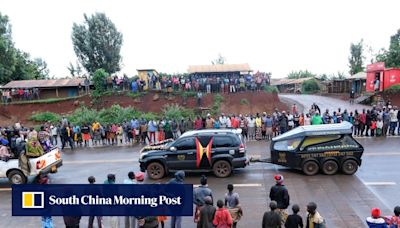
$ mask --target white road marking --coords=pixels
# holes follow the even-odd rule
[[[10,188],[0,188],[0,192],[9,191],[13,190]]]
[[[377,152],[365,153],[364,151],[363,156],[400,156],[400,152],[383,152],[381,153]]]
[[[112,160],[86,160],[68,161],[63,161],[63,164],[89,164],[106,163],[120,163],[137,162],[138,159],[116,159]]]
[[[396,185],[396,182],[364,182],[365,185],[370,186],[381,186],[392,185]]]
[[[234,187],[262,187],[262,184],[256,183],[253,183],[249,184],[233,184]],[[193,185],[193,187],[198,187],[201,185]]]

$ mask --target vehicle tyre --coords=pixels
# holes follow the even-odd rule
[[[358,169],[358,165],[356,161],[354,160],[349,159],[349,160],[344,161],[342,165],[342,172],[347,175],[353,175]]]
[[[213,169],[214,175],[220,178],[224,178],[229,176],[231,174],[232,170],[231,164],[228,161],[224,160],[220,160],[216,162],[215,162],[213,166]]]
[[[329,160],[325,162],[324,163],[322,167],[322,170],[324,174],[328,175],[332,175],[336,174],[339,169],[338,163],[336,161],[332,160]]]
[[[304,163],[302,169],[305,174],[310,176],[315,175],[317,174],[319,170],[319,166],[317,162],[315,161],[308,161]]]
[[[27,182],[27,178],[21,171],[17,170],[13,170],[9,172],[7,178],[8,176],[9,181],[13,184],[25,184]]]
[[[163,178],[165,174],[165,169],[163,165],[161,163],[157,162],[151,162],[147,167],[147,174],[148,174],[150,178],[155,180]]]

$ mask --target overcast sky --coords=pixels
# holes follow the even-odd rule
[[[30,53],[32,57],[42,57],[48,64],[52,76],[64,77],[69,75],[67,68],[68,64],[76,61],[71,39],[72,24],[83,22],[83,13],[92,14],[97,11],[105,13],[116,25],[117,29],[123,33],[122,60],[123,68],[121,72],[133,76],[138,68],[154,68],[161,72],[186,72],[189,65],[209,64],[220,53],[227,59],[227,63],[249,63],[253,70],[272,72],[273,77],[285,77],[290,71],[307,69],[318,74],[325,73],[348,72],[349,47],[351,42],[356,42],[363,38],[365,43],[377,50],[388,47],[390,37],[400,28],[399,12],[400,1],[374,1],[338,0],[334,1],[308,0],[259,1],[247,0],[241,1],[203,0],[199,1],[181,0],[140,1],[94,0],[39,0],[31,1],[9,0],[0,0],[0,12],[9,16],[12,25],[13,37],[16,47]]]

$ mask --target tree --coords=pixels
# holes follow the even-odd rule
[[[7,16],[0,13],[0,84],[5,83],[6,83],[12,80],[12,75],[15,69],[16,59],[16,55],[14,46],[12,41],[11,34],[11,26],[9,23],[8,18]]]
[[[111,74],[120,70],[121,57],[120,52],[123,41],[122,33],[118,32],[116,27],[112,21],[103,13],[96,13],[90,17],[84,14],[84,24],[73,24],[72,39],[74,49],[79,61],[86,70],[91,74],[100,68]]]
[[[11,26],[9,23],[7,16],[0,13],[0,84],[7,83],[13,80],[38,79],[43,79],[48,78],[49,72],[47,68],[47,63],[43,59],[39,58],[32,60],[31,59],[29,54],[18,49],[14,47],[14,44],[12,40]]]
[[[353,75],[364,70],[364,64],[363,62],[365,58],[363,55],[364,48],[363,45],[363,40],[362,40],[357,43],[351,43],[350,48],[350,57],[348,58],[349,62],[349,66],[350,70],[349,71],[350,75]]]
[[[292,79],[307,78],[316,77],[316,75],[307,70],[303,71],[301,70],[299,71],[293,71],[289,73],[287,77],[288,79]]]
[[[314,93],[320,90],[320,88],[318,82],[314,79],[310,79],[305,81],[302,83],[302,92],[305,93]]]
[[[385,65],[388,67],[400,67],[400,29],[399,29],[396,34],[392,35],[390,39],[390,43],[389,48],[386,54],[386,58]]]
[[[100,97],[106,90],[106,80],[109,75],[104,69],[99,69],[94,72],[93,77],[94,90],[92,94],[95,97]]]
[[[80,77],[82,73],[82,68],[78,61],[75,65],[70,62],[68,67],[67,68],[70,73],[70,75],[73,77],[71,78]]]
[[[224,57],[220,54],[219,54],[217,59],[216,59],[212,61],[212,65],[225,64],[226,58]]]

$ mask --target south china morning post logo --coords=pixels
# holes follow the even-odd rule
[[[170,216],[192,216],[193,212],[193,185],[169,185],[161,184],[133,185],[121,184],[109,185],[57,184],[44,186],[40,185],[12,185],[12,216],[91,216],[95,215],[102,216],[157,216],[161,215]]]
[[[22,192],[22,208],[25,209],[43,209],[44,207],[44,192]]]

